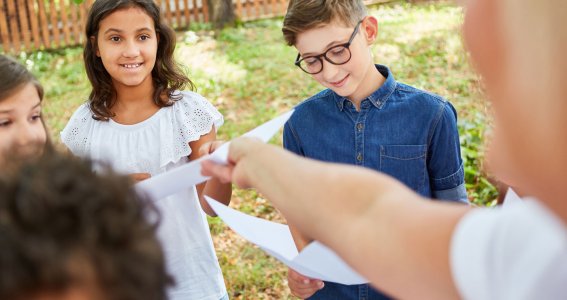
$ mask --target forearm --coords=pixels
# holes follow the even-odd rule
[[[449,266],[449,245],[453,229],[460,218],[469,208],[456,205],[431,202],[423,199],[393,179],[372,171],[356,167],[326,164],[303,159],[271,146],[261,146],[245,164],[250,164],[249,175],[251,184],[262,192],[285,216],[289,221],[308,236],[327,244],[373,283],[398,298],[446,298],[457,297],[451,277]]]
[[[288,226],[293,239],[297,249],[300,251],[308,245],[313,239],[309,238],[302,233],[302,232],[288,222]]]
[[[362,181],[368,181],[367,176],[372,176],[376,173],[364,169],[332,164],[322,163],[298,157],[282,149],[267,145],[259,145],[253,153],[239,163],[247,166],[247,171],[250,183],[269,199],[285,216],[289,223],[300,229],[308,238],[315,238],[321,241],[335,237],[342,224],[350,224],[357,220],[371,205],[380,191],[375,191],[375,187],[368,189],[358,185]]]
[[[209,216],[216,216],[216,214],[208,204],[204,198],[205,195],[214,199],[226,205],[230,203],[232,192],[232,183],[221,183],[218,179],[212,178],[205,183],[201,193],[199,193],[200,202],[203,209]]]

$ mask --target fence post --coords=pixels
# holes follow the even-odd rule
[[[11,43],[10,42],[9,37],[8,26],[5,12],[6,8],[4,4],[4,1],[0,0],[0,41],[2,44],[3,48],[5,52],[9,52]]]
[[[71,37],[69,27],[68,16],[68,12],[66,2],[60,0],[59,3],[59,12],[60,10],[62,28],[64,36],[65,43],[66,47],[71,45]],[[75,4],[70,0],[69,0],[71,6]]]
[[[34,1],[32,0],[28,0],[27,3],[29,19],[30,19],[33,43],[34,43],[35,49],[40,49],[41,47],[41,41],[39,33],[38,16],[38,15],[35,10]]]
[[[55,47],[59,47],[61,44],[58,22],[58,16],[55,4],[55,0],[50,0],[50,10],[51,28],[53,39],[53,43]]]

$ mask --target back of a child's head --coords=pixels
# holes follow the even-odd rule
[[[191,90],[195,87],[183,72],[181,68],[174,60],[174,52],[176,44],[175,32],[163,21],[159,8],[153,0],[96,0],[89,11],[85,27],[86,41],[83,53],[83,57],[87,75],[92,85],[92,89],[89,99],[90,107],[93,112],[93,117],[98,120],[107,120],[113,116],[110,109],[114,104],[116,95],[111,76],[104,67],[101,57],[97,56],[97,39],[100,27],[100,22],[114,12],[131,8],[140,9],[146,13],[153,21],[158,39],[158,45],[155,63],[152,74],[155,89],[153,94],[154,102],[160,107],[170,106],[171,102],[181,98],[174,95],[176,90],[181,90],[188,86]]]
[[[165,291],[171,280],[166,272],[163,253],[156,237],[156,224],[148,221],[149,217],[158,220],[157,212],[150,202],[136,195],[130,187],[128,179],[108,171],[98,175],[92,172],[91,163],[65,155],[52,152],[36,160],[21,162],[2,169],[0,179],[0,299],[33,299],[45,295],[56,295],[54,298],[79,290],[89,295],[88,299],[166,299]]]
[[[285,39],[288,45],[292,46],[296,44],[297,35],[310,29],[324,26],[333,22],[338,22],[343,25],[353,27],[367,15],[366,8],[362,0],[290,0],[286,14],[284,19],[282,31]]]
[[[0,54],[0,101],[1,101],[18,91],[27,84],[32,83],[37,90],[40,101],[43,97],[43,89],[41,85],[33,75],[28,71],[26,67],[15,60],[5,55]]]

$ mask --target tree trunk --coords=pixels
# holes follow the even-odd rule
[[[235,21],[235,14],[233,5],[231,0],[209,0],[209,11],[210,19],[215,29],[221,29],[227,26],[232,26]]]

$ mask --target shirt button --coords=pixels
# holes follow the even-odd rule
[[[362,123],[358,123],[357,126],[358,131],[362,131],[363,127],[364,127]]]
[[[361,153],[358,153],[357,158],[357,159],[359,162],[362,161],[362,157],[363,158]]]

